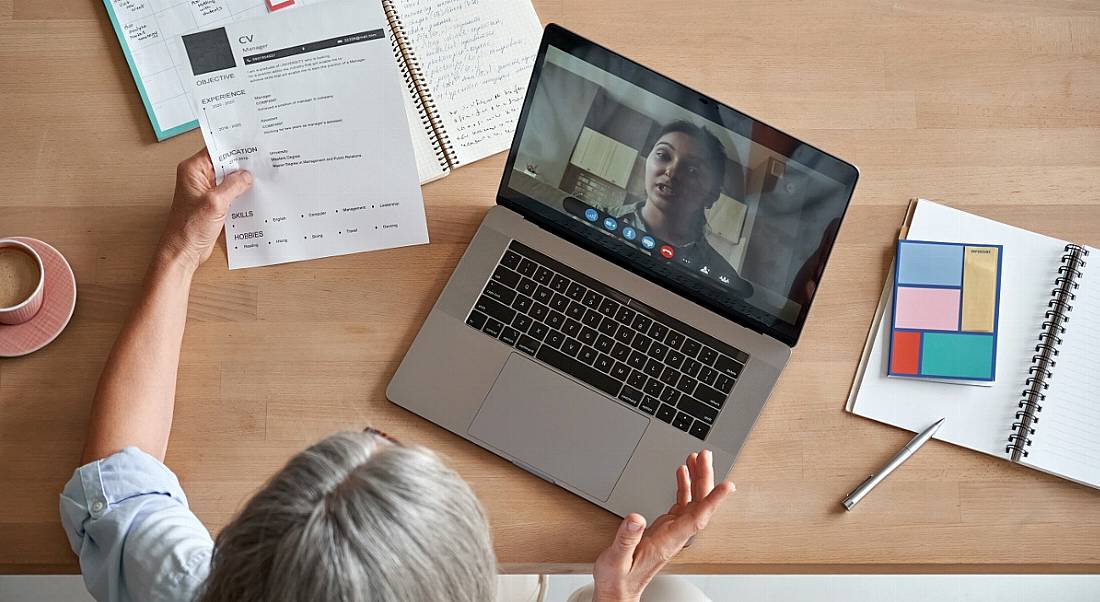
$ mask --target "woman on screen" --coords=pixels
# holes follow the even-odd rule
[[[706,241],[706,212],[718,199],[725,180],[727,157],[722,143],[709,131],[690,122],[678,120],[663,126],[645,157],[645,200],[608,210],[609,214],[642,233],[646,233],[673,247],[675,259],[716,279],[723,276],[730,281],[729,285],[747,296],[752,294],[752,286],[737,275],[733,267]]]

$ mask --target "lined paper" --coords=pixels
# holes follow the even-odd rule
[[[440,120],[449,138],[456,164],[469,163],[504,150],[510,146],[541,36],[541,24],[529,0],[392,0],[405,29],[406,37],[422,69],[423,79],[438,109]]]
[[[1100,487],[1100,349],[1097,344],[1100,339],[1100,271],[1086,267],[1078,281],[1079,285],[1066,328],[1052,374],[1047,380],[1050,386],[1042,403],[1043,411],[1039,414],[1028,456],[1022,463],[1093,487]],[[1090,261],[1100,260],[1100,251],[1090,248]]]

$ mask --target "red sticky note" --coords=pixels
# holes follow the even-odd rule
[[[266,0],[268,6],[270,11],[274,11],[291,6],[295,5],[295,0]]]
[[[919,364],[921,337],[921,332],[894,331],[891,353],[892,357],[890,373],[904,375],[917,375],[919,371]]]

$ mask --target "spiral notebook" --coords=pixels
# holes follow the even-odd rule
[[[887,377],[890,325],[894,279],[891,271],[873,321],[845,409],[855,414],[917,432],[943,417],[947,419],[935,438],[1035,468],[1094,488],[1100,488],[1100,358],[1095,341],[1100,340],[1100,272],[1090,273],[1089,256],[1097,257],[1095,249],[1027,231],[926,200],[911,202],[901,238],[963,243],[977,239],[1003,248],[996,381],[991,387],[962,387],[952,384]]]
[[[443,177],[456,167],[508,149],[512,140],[541,38],[541,24],[530,0],[382,0],[397,61],[407,87],[406,106],[421,183]]]

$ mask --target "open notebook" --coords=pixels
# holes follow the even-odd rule
[[[1004,246],[996,381],[991,388],[887,378],[886,360],[889,350],[889,317],[892,307],[893,275],[888,276],[846,407],[852,413],[917,432],[943,417],[947,419],[935,438],[1022,464],[1100,489],[1100,355],[1095,346],[1100,337],[1100,272],[1090,274],[1089,257],[1100,258],[1095,250],[1007,225],[921,199],[911,204],[902,238],[956,242],[981,241]]]
[[[452,169],[507,149],[511,143],[541,38],[541,24],[529,0],[381,0],[389,25],[394,52],[408,89],[405,101],[421,183],[443,177]]]

